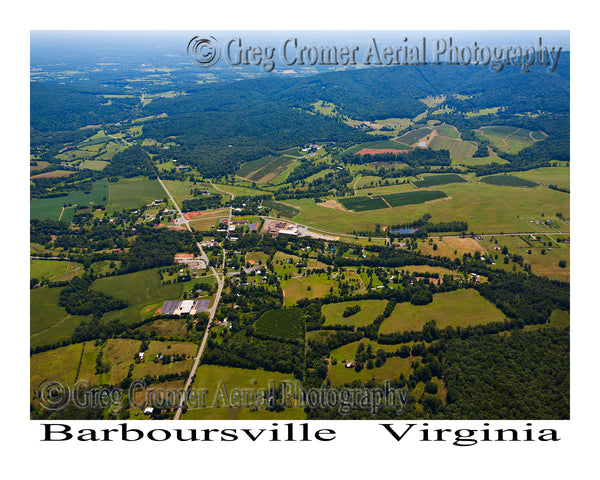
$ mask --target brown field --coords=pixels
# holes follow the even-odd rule
[[[366,148],[359,151],[358,154],[361,155],[369,154],[372,155],[389,153],[400,154],[405,153],[409,153],[410,151],[411,150],[407,150],[385,149],[370,149]]]
[[[190,212],[184,213],[184,218],[185,216],[186,220],[190,220],[201,216],[204,214],[200,211],[193,211],[195,212]]]
[[[463,253],[472,253],[478,251],[483,252],[483,247],[475,239],[468,237],[463,238],[448,236],[443,236],[441,242],[438,237],[433,236],[433,241],[437,246],[437,250],[433,251],[433,246],[428,244],[428,242],[418,245],[423,254],[431,254],[437,256],[445,256],[451,259],[458,257],[462,257]]]
[[[346,210],[344,208],[337,200],[332,199],[330,200],[326,200],[325,202],[319,203],[316,205],[322,207],[329,208],[337,210],[342,210],[342,211]]]
[[[58,178],[67,177],[76,172],[71,171],[64,171],[58,170],[56,171],[48,172],[31,176],[32,179],[39,178]]]

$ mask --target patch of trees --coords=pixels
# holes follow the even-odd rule
[[[304,347],[294,343],[261,339],[251,336],[244,336],[234,335],[225,337],[221,343],[217,344],[213,339],[209,339],[203,358],[203,363],[207,364],[228,366],[240,368],[253,369],[261,368],[268,371],[275,371],[285,373],[292,373],[298,378],[302,378],[304,369]]]
[[[62,290],[59,297],[59,306],[64,307],[67,312],[72,315],[88,315],[92,314],[101,315],[109,311],[122,309],[128,306],[125,301],[116,299],[101,292],[95,291],[90,289],[93,279],[90,275],[82,277],[76,277],[71,281],[69,285]]]
[[[183,200],[181,208],[182,212],[201,211],[208,209],[214,208],[218,208],[222,206],[222,202],[223,196],[218,194],[213,194],[209,195],[201,196],[196,198]]]
[[[170,265],[174,264],[174,257],[175,253],[194,253],[198,254],[199,250],[193,234],[188,231],[175,231],[161,228],[157,229],[146,226],[139,226],[137,231],[138,235],[132,245],[128,253],[123,255],[121,269],[122,272],[132,272]]]
[[[509,336],[486,335],[482,337],[473,337],[466,340],[453,340],[448,342],[445,362],[447,367],[445,382],[447,393],[444,417],[455,419],[569,419],[569,389],[570,377],[569,370],[570,342],[569,329],[547,329],[529,332],[513,331]]]

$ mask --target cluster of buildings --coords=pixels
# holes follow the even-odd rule
[[[210,299],[203,299],[201,300],[187,300],[165,301],[160,311],[160,314],[179,315],[193,315],[202,312],[208,312],[210,303]]]
[[[174,259],[175,263],[185,265],[191,270],[207,269],[206,261],[200,257],[193,254],[183,253],[175,254]]]
[[[297,225],[283,221],[266,221],[264,228],[266,232],[274,236],[282,234],[285,235],[292,235],[296,236],[299,235],[299,229]]]

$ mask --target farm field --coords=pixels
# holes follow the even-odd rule
[[[193,189],[197,189],[201,190],[205,187],[196,185],[189,181],[169,180],[162,180],[165,185],[177,204],[181,209],[183,200],[190,199],[194,198],[191,192]],[[161,196],[156,197],[157,199],[161,199],[165,197],[166,193],[161,187],[162,192]]]
[[[218,210],[209,210],[203,211],[201,216],[189,221],[190,226],[193,230],[202,231],[209,231],[216,226],[217,226],[219,219],[228,217],[229,212],[228,209],[220,209]]]
[[[132,209],[141,207],[151,202],[156,199],[163,199],[167,197],[166,193],[157,180],[151,180],[144,177],[136,177],[127,179],[120,179],[118,182],[109,184],[109,200],[106,211],[113,212],[125,209]]]
[[[505,175],[496,175],[483,177],[478,181],[493,185],[500,186],[523,187],[533,187],[538,185],[537,183],[517,177],[510,175],[503,174]]]
[[[411,145],[416,143],[423,138],[427,136],[434,131],[430,128],[423,127],[425,128],[421,128],[414,130],[412,130],[397,138],[398,141],[405,144]]]
[[[264,409],[254,410],[250,408],[210,408],[190,409],[180,417],[184,420],[270,420],[275,421],[282,420],[303,420],[307,418],[303,408],[295,408],[287,408],[281,412],[271,411]]]
[[[333,325],[347,325],[355,327],[366,326],[372,323],[375,318],[382,313],[387,304],[387,300],[360,300],[354,301],[326,304],[322,308],[322,312],[326,319],[324,325],[328,326]],[[346,308],[355,305],[359,305],[361,309],[359,312],[351,316],[344,318],[343,313]]]
[[[30,212],[31,218],[54,220],[58,220],[61,213],[62,208],[65,204],[90,205],[105,205],[109,197],[108,181],[105,179],[93,182],[93,187],[91,193],[87,194],[82,191],[75,191],[66,196],[51,198],[33,198],[30,202]],[[66,221],[66,219],[61,220]]]
[[[423,203],[445,197],[444,192],[438,191],[423,190],[421,191],[412,191],[396,193],[392,193],[385,195],[369,197],[362,196],[356,197],[343,197],[338,200],[346,209],[358,212],[396,207],[405,205]]]
[[[517,153],[524,148],[531,145],[540,138],[540,134],[534,135],[535,132],[532,132],[519,128],[507,126],[487,126],[475,131],[482,137],[486,138],[499,149],[508,153]]]
[[[459,183],[468,181],[461,176],[457,174],[440,174],[438,175],[429,175],[423,176],[423,180],[413,181],[412,183],[419,188],[441,185],[452,183]]]
[[[444,137],[439,135],[432,138],[429,146],[434,150],[440,150],[444,149],[449,150],[451,158],[471,157],[477,148],[474,144],[457,139]]]
[[[273,159],[265,165],[246,176],[247,180],[254,181],[261,183],[268,183],[283,173],[291,163],[295,161],[293,157],[287,156],[281,156]]]
[[[504,315],[491,303],[485,299],[475,289],[461,289],[456,291],[434,294],[432,303],[418,307],[407,302],[398,304],[390,316],[381,324],[380,334],[417,330],[421,330],[425,323],[431,320],[435,320],[438,328],[443,328],[447,326],[458,327],[463,327],[495,322],[500,322],[504,321]]]

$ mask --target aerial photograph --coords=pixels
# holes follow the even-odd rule
[[[29,326],[29,419],[34,420],[303,420],[570,420],[570,247],[570,31],[332,31],[34,30],[30,31]]]

